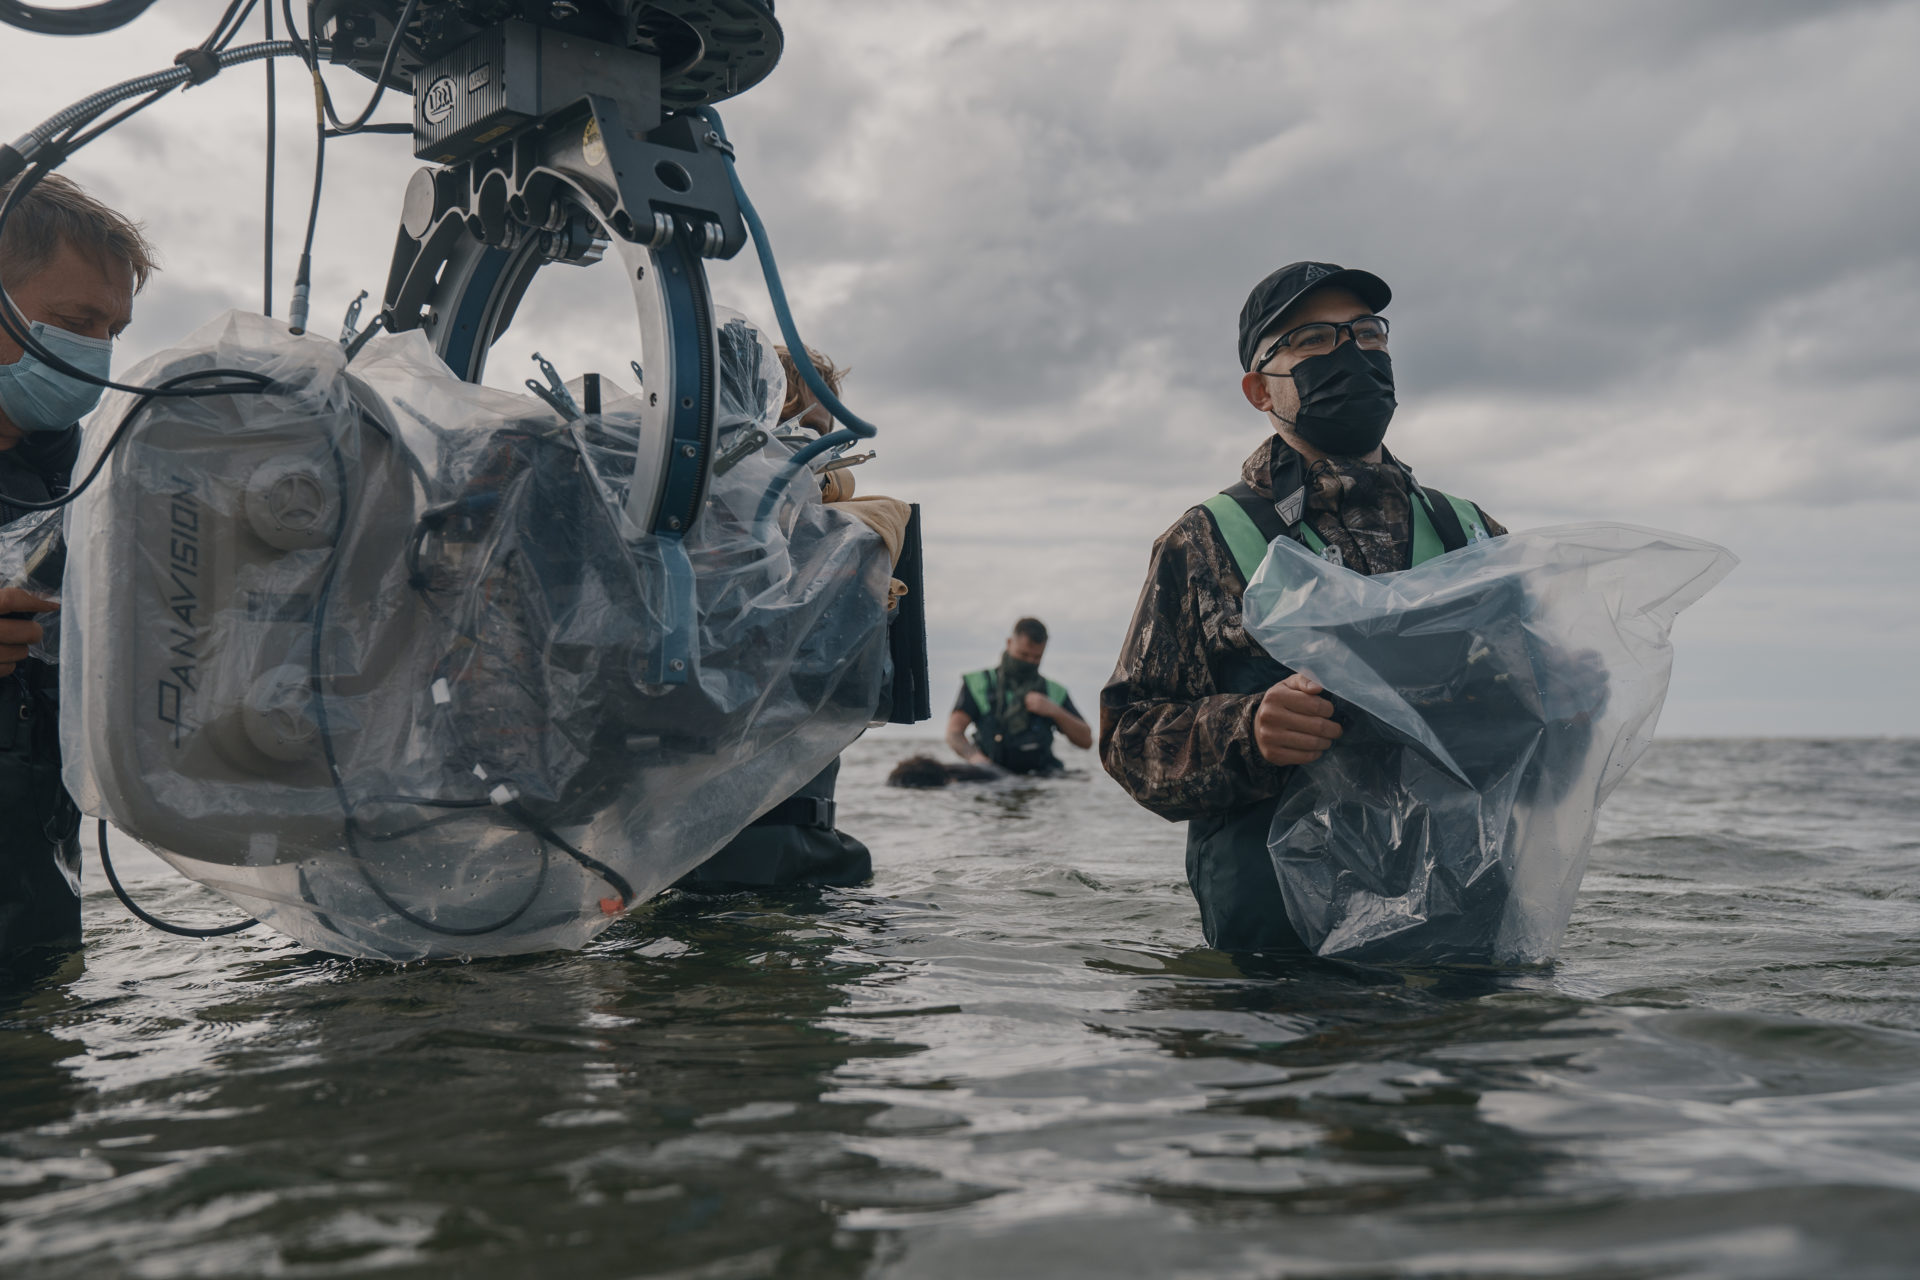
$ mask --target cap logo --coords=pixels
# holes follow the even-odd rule
[[[1315,264],[1311,264],[1305,269],[1304,280],[1306,284],[1311,284],[1334,273],[1332,269]]]

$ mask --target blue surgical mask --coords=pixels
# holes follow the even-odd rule
[[[21,432],[55,432],[74,425],[97,405],[104,388],[52,368],[28,351],[14,364],[0,366],[0,410]],[[103,380],[111,373],[112,340],[90,338],[35,321],[28,330],[39,344],[69,364]]]

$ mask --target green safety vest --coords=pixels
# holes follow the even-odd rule
[[[1227,811],[1199,815],[1188,823],[1186,869],[1209,945],[1231,951],[1299,951],[1305,947],[1290,924],[1267,846],[1272,817],[1281,799],[1276,796]],[[1446,553],[1448,540],[1463,545],[1490,537],[1482,517],[1471,504],[1428,489],[1415,491],[1412,563],[1419,564]],[[1268,554],[1269,542],[1256,519],[1230,491],[1203,502],[1245,579],[1250,579]],[[1221,674],[1223,694],[1261,692],[1286,673],[1277,663],[1236,656]],[[1305,546],[1324,555],[1326,545],[1304,521],[1295,527]],[[1262,516],[1273,513],[1268,527],[1282,527],[1269,499],[1251,494],[1244,484],[1235,487],[1263,505]],[[1444,501],[1448,537],[1443,538],[1428,502]]]
[[[1001,710],[994,700],[994,681],[998,670],[990,668],[966,674],[963,679],[968,690],[983,715],[997,718]],[[1068,697],[1066,689],[1055,681],[1043,677],[1045,681],[1047,696],[1057,704],[1064,706]]]
[[[1002,730],[1003,709],[999,704],[996,668],[968,673],[963,679],[979,713],[974,725],[976,744],[993,762],[1004,767],[1026,772],[1028,765],[1043,769],[1059,767],[1049,748],[1054,725],[1051,721],[1036,716],[1028,729],[1010,739]],[[1060,705],[1065,706],[1068,694],[1062,685],[1043,677],[1046,695]]]
[[[1266,556],[1270,542],[1239,501],[1223,491],[1201,504],[1210,512],[1243,577],[1249,580]],[[1445,500],[1459,521],[1469,544],[1490,538],[1480,513],[1472,503],[1434,490],[1417,490],[1413,502],[1413,532],[1412,563],[1417,565],[1446,553],[1447,549],[1427,507],[1429,493]],[[1325,557],[1329,548],[1304,519],[1297,526],[1301,541],[1311,550]]]

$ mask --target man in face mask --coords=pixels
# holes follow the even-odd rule
[[[966,674],[950,717],[945,741],[961,758],[975,764],[993,764],[1017,774],[1056,773],[1064,767],[1052,751],[1052,737],[1057,728],[1076,748],[1090,748],[1094,736],[1064,687],[1041,675],[1039,668],[1048,640],[1047,628],[1036,618],[1022,618],[1015,623],[998,666]]]
[[[76,946],[80,939],[78,814],[60,783],[55,668],[27,655],[44,633],[35,617],[58,606],[31,591],[0,583],[0,958],[40,947]],[[0,234],[0,282],[37,345],[67,364],[101,379],[109,374],[113,339],[130,323],[133,296],[153,271],[152,251],[136,226],[57,174],[43,179],[20,199]],[[0,329],[0,527],[29,513],[15,502],[43,503],[65,492],[80,445],[79,421],[99,402],[100,386],[59,368]]]
[[[1270,821],[1293,768],[1316,760],[1343,732],[1318,684],[1275,663],[1241,625],[1244,586],[1274,538],[1291,537],[1329,560],[1366,575],[1393,571],[1505,530],[1472,504],[1423,487],[1382,444],[1396,405],[1385,310],[1392,292],[1379,276],[1327,263],[1300,262],[1278,269],[1256,285],[1241,312],[1238,349],[1243,397],[1263,415],[1270,432],[1242,465],[1239,482],[1188,512],[1158,540],[1126,643],[1101,700],[1101,757],[1109,773],[1142,805],[1164,817],[1188,822],[1187,872],[1209,944],[1227,951],[1299,951],[1267,847]]]

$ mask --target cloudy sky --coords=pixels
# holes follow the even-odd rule
[[[1388,442],[1428,483],[1471,497],[1512,528],[1605,518],[1668,528],[1724,542],[1744,563],[1676,627],[1676,673],[1661,732],[1672,735],[1920,734],[1920,360],[1920,211],[1919,4],[1780,0],[1283,0],[1216,2],[783,0],[787,55],[772,77],[725,110],[746,181],[772,232],[807,340],[854,368],[846,398],[884,429],[861,486],[924,504],[936,681],[993,660],[1014,616],[1036,612],[1056,633],[1047,666],[1091,713],[1128,621],[1153,538],[1187,507],[1227,484],[1267,428],[1239,398],[1234,321],[1248,287],[1273,266],[1304,257],[1367,267],[1390,281],[1401,406]],[[262,74],[249,67],[166,103],[77,157],[67,170],[150,227],[166,258],[124,346],[137,359],[228,307],[260,305]],[[10,138],[95,87],[163,65],[213,23],[218,0],[167,0],[127,30],[83,41],[0,33],[0,133]],[[334,146],[316,263],[315,327],[331,329],[357,289],[381,293],[405,179],[415,166],[403,137]],[[546,271],[488,377],[514,386],[536,346],[572,372],[624,368],[631,312],[614,272]],[[282,64],[281,313],[305,207],[312,99]],[[767,317],[758,275],[746,255],[714,272],[721,302]],[[341,75],[335,97],[357,103],[367,82]]]

